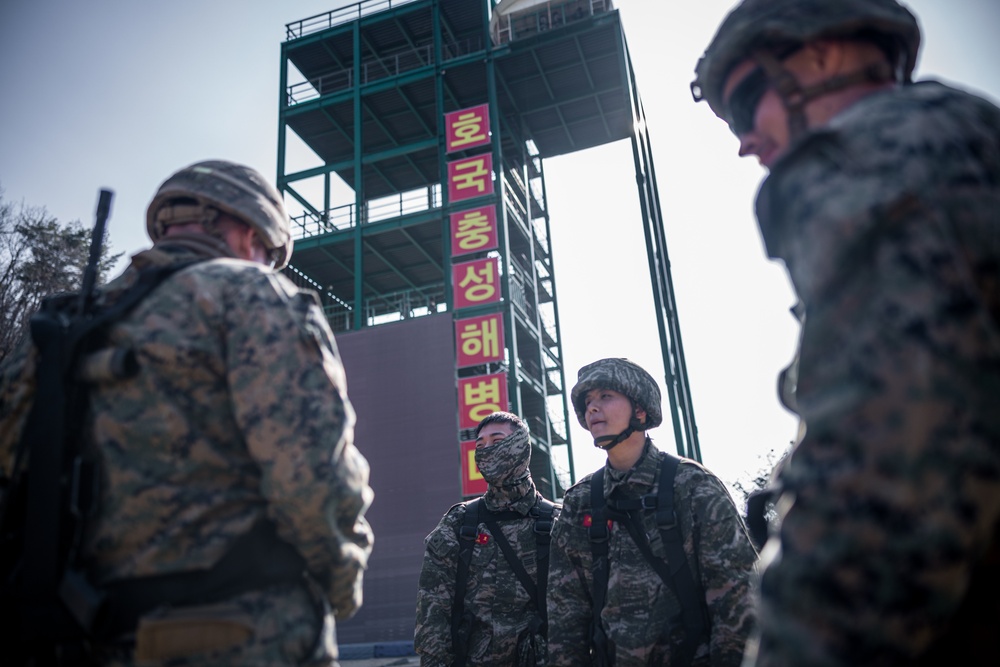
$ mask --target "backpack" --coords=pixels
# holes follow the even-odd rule
[[[465,598],[469,569],[480,523],[485,523],[510,566],[524,589],[534,601],[536,614],[529,625],[529,631],[547,637],[546,595],[549,561],[550,536],[555,512],[560,506],[543,498],[530,510],[528,516],[534,519],[534,531],[536,542],[537,583],[533,581],[501,530],[498,521],[524,520],[525,516],[515,511],[493,512],[487,509],[481,497],[467,503],[463,521],[456,529],[460,546],[455,586],[455,595],[451,612],[452,645],[455,656],[454,667],[465,667],[469,627],[469,623],[463,623],[465,615]]]
[[[709,634],[708,616],[702,589],[694,577],[683,548],[683,538],[674,505],[674,479],[680,459],[665,452],[660,470],[658,493],[631,499],[605,499],[604,494],[604,468],[599,469],[592,477],[590,483],[592,518],[588,531],[592,555],[593,599],[593,615],[591,625],[591,641],[595,664],[601,667],[614,665],[613,649],[601,623],[601,613],[605,605],[609,575],[608,543],[610,535],[609,519],[624,525],[640,552],[666,585],[672,590],[681,605],[681,621],[685,634],[676,665],[689,665],[699,645],[708,640]],[[657,524],[667,556],[666,561],[653,554],[640,517],[641,512],[655,512]]]

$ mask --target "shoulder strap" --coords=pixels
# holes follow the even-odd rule
[[[610,643],[601,623],[601,616],[606,600],[609,572],[609,531],[603,487],[604,470],[603,466],[593,474],[590,484],[591,508],[591,522],[588,528],[588,536],[590,541],[592,557],[593,613],[591,624],[591,645],[594,656],[595,665],[609,665],[613,659]]]
[[[656,517],[659,530],[666,554],[671,584],[682,608],[681,619],[686,634],[681,650],[684,665],[690,664],[697,647],[709,638],[709,632],[704,593],[694,576],[683,548],[683,538],[674,505],[674,492],[676,471],[680,462],[679,458],[665,452],[661,466]]]
[[[535,582],[533,581],[505,536],[497,520],[487,512],[484,521],[511,568],[524,589],[537,605],[538,589]]]
[[[555,504],[542,498],[529,515],[535,519],[534,526],[536,540],[538,583],[533,581],[503,533],[498,522],[520,519],[524,516],[514,511],[502,512],[491,512],[483,506],[482,498],[478,498],[466,504],[466,511],[462,522],[456,529],[460,547],[456,574],[455,591],[451,617],[452,642],[456,667],[463,667],[466,661],[467,637],[462,636],[461,629],[469,569],[480,522],[485,523],[524,589],[534,600],[540,619],[538,631],[547,636],[547,617],[545,599],[548,568],[550,536],[555,508]]]
[[[607,502],[608,509],[602,508],[602,522],[610,515],[624,526],[640,552],[664,583],[672,589],[681,606],[681,623],[685,630],[685,637],[680,650],[681,665],[689,665],[699,645],[708,639],[708,624],[703,591],[695,579],[683,547],[683,539],[676,513],[674,497],[675,478],[680,459],[665,452],[661,464],[657,494],[635,499],[605,500],[603,496],[603,474],[599,486],[593,486],[598,474],[592,479],[592,507]],[[653,553],[640,517],[643,511],[655,511],[657,525],[666,555],[665,561]],[[591,542],[595,560],[595,609],[599,599],[602,607],[606,596],[607,573],[603,574],[603,592],[598,593],[596,541],[591,536]],[[595,508],[591,529],[592,536],[598,521],[598,513]],[[599,612],[595,612],[595,618],[599,628]]]
[[[546,602],[551,533],[556,504],[541,497],[538,504],[532,509],[531,514],[535,517],[534,529],[536,544],[536,558],[537,586],[536,605],[542,621],[542,634],[547,636],[547,606]]]
[[[462,622],[465,611],[464,604],[469,569],[478,532],[479,516],[482,499],[478,498],[466,504],[462,523],[455,527],[459,543],[459,550],[455,584],[455,594],[451,611],[451,624],[452,646],[455,657],[454,667],[465,667],[468,636],[463,636]]]
[[[681,623],[685,630],[685,637],[680,649],[680,665],[689,665],[699,645],[708,639],[707,613],[701,586],[696,582],[683,547],[683,539],[676,513],[674,499],[675,477],[680,459],[665,452],[660,469],[658,492],[656,496],[648,495],[638,499],[614,501],[613,506],[640,552],[664,583],[671,588],[681,605]],[[666,561],[653,555],[641,518],[641,512],[655,510],[656,520],[666,554]]]

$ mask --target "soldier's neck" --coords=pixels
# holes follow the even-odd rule
[[[608,463],[613,469],[623,471],[631,469],[641,457],[644,447],[646,436],[644,431],[638,431],[633,433],[626,439],[608,451]]]

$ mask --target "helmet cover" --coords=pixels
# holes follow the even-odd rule
[[[250,167],[222,160],[214,160],[192,164],[176,172],[161,185],[147,209],[147,232],[154,243],[162,237],[165,225],[157,220],[157,213],[173,199],[194,199],[202,206],[211,207],[238,218],[253,229],[270,253],[278,270],[286,266],[291,255],[293,244],[290,231],[290,221],[280,194],[260,173]]]
[[[571,400],[580,425],[587,429],[585,418],[587,393],[595,389],[610,389],[624,395],[635,405],[643,409],[648,414],[643,429],[654,428],[662,422],[661,394],[655,380],[643,369],[632,361],[622,358],[609,358],[596,361],[581,368],[578,373],[578,380],[571,392]]]
[[[719,117],[726,118],[722,95],[726,79],[734,67],[761,49],[780,49],[792,44],[802,44],[819,39],[870,36],[889,47],[889,56],[898,80],[909,81],[915,65],[920,43],[920,28],[914,15],[896,0],[745,0],[726,16],[696,67],[696,77],[691,86],[696,102],[704,99]]]

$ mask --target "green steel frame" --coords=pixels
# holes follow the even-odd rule
[[[496,194],[475,204],[498,203],[498,227],[503,276],[501,283],[509,394],[513,410],[528,419],[545,468],[532,467],[538,487],[553,497],[576,479],[567,419],[568,411],[547,210],[531,192],[530,183],[537,183],[544,203],[544,177],[539,156],[529,154],[518,119],[501,110],[504,82],[499,80],[495,60],[499,51],[489,48],[489,5],[465,0],[372,0],[289,24],[281,55],[277,180],[280,189],[301,206],[299,234],[289,276],[320,291],[335,329],[359,330],[372,325],[396,306],[391,297],[400,292],[435,296],[433,309],[452,310],[448,213],[453,212],[439,186],[446,181],[444,142],[444,112],[484,102],[490,103]],[[294,132],[320,157],[321,166],[288,171],[288,132]],[[372,221],[373,201],[398,196],[401,215]],[[331,208],[334,173],[353,188],[353,202]],[[404,198],[412,187],[427,189],[427,207],[404,211]],[[558,479],[551,461],[556,447],[564,447],[568,478]],[[308,196],[299,184],[322,177],[322,196]],[[527,220],[510,216],[509,201],[521,201]],[[527,268],[513,259],[513,246],[527,250]],[[390,98],[401,110],[385,115],[378,106]],[[495,306],[463,310],[464,317],[498,310]],[[551,309],[551,325],[545,326],[539,304]],[[373,71],[390,59],[389,75]],[[387,304],[381,313],[370,305],[380,299]],[[389,138],[375,148],[372,135]],[[406,171],[414,175],[394,181],[394,174]],[[289,81],[293,65],[301,81]],[[386,48],[379,40],[393,40],[398,43]]]
[[[448,213],[453,211],[440,185],[447,181],[444,154],[444,112],[488,101],[491,111],[496,194],[483,202],[498,203],[503,306],[510,401],[522,416],[529,403],[543,423],[532,425],[537,444],[550,458],[554,445],[564,445],[570,483],[576,480],[569,434],[569,411],[543,164],[546,158],[625,138],[631,142],[671,418],[678,453],[700,461],[701,455],[685,361],[649,134],[621,22],[608,0],[563,0],[536,6],[533,14],[508,21],[499,44],[490,43],[493,0],[370,0],[289,24],[281,52],[277,180],[280,189],[301,207],[292,277],[319,290],[335,329],[362,329],[389,317],[408,317],[417,312],[452,311]],[[295,132],[318,156],[320,165],[288,171],[289,132]],[[350,203],[333,202],[334,174],[354,191]],[[560,485],[550,465],[546,475],[553,491]],[[321,178],[321,196],[304,191]],[[529,267],[514,259],[514,252],[521,253]],[[553,321],[544,322],[542,307]]]

